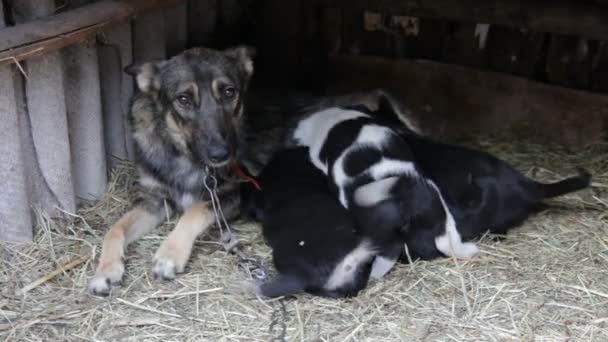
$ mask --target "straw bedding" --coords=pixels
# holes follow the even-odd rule
[[[122,287],[115,289],[109,298],[94,298],[86,292],[86,284],[94,269],[104,231],[127,209],[132,192],[133,166],[125,163],[114,172],[111,185],[102,201],[83,208],[69,220],[52,219],[39,212],[35,243],[21,246],[0,245],[5,258],[0,267],[0,341],[267,341],[281,335],[281,321],[285,318],[286,340],[293,341],[578,341],[608,341],[608,144],[598,145],[574,155],[556,147],[542,146],[496,138],[485,138],[474,144],[511,162],[527,174],[541,180],[555,180],[572,174],[574,165],[586,166],[595,176],[593,189],[555,199],[551,209],[531,218],[505,240],[496,243],[487,237],[481,243],[482,254],[477,260],[457,261],[446,259],[398,266],[385,281],[372,284],[356,298],[345,300],[329,300],[305,295],[285,300],[283,313],[279,300],[264,301],[244,290],[248,276],[239,266],[234,256],[226,255],[216,241],[217,233],[198,239],[186,273],[173,282],[153,281],[149,272],[153,254],[171,227],[170,222],[131,246],[126,253],[127,275]],[[250,223],[240,223],[234,226],[248,254],[258,256],[270,267],[270,252],[262,240],[259,227]],[[278,323],[270,328],[274,317]]]

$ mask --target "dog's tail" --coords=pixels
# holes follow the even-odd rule
[[[536,182],[536,187],[538,192],[542,198],[549,198],[559,196],[568,193],[577,191],[586,188],[590,185],[592,176],[586,169],[578,167],[577,170],[579,174],[554,183],[546,184]]]
[[[263,296],[272,298],[276,297],[293,295],[304,291],[306,287],[306,282],[300,278],[296,276],[292,275],[279,275],[279,276],[266,282],[259,285],[258,288],[258,293]]]

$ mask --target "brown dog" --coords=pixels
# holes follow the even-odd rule
[[[215,221],[215,215],[209,205],[209,195],[205,187],[205,179],[211,172],[217,179],[217,191],[227,218],[231,219],[238,215],[239,201],[239,186],[232,167],[243,151],[244,97],[253,72],[252,51],[244,46],[222,51],[198,48],[188,50],[168,60],[129,67],[125,71],[134,76],[140,92],[133,99],[129,118],[131,123],[135,146],[138,175],[138,199],[134,205],[106,234],[98,267],[88,289],[95,295],[108,295],[112,285],[120,283],[124,273],[123,252],[126,246],[160,224],[166,216],[165,202],[169,204],[171,211],[181,214],[176,226],[156,252],[153,263],[153,276],[162,279],[173,279],[177,273],[183,272],[190,255],[195,238],[207,230]]]

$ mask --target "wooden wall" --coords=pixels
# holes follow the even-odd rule
[[[556,1],[416,0],[382,1],[360,0],[335,0],[291,1],[262,0],[259,20],[265,24],[256,28],[257,44],[263,49],[264,65],[273,73],[267,73],[265,83],[286,87],[293,86],[315,91],[322,87],[325,92],[340,93],[382,86],[396,94],[418,114],[430,134],[451,138],[515,129],[539,142],[556,142],[574,149],[602,140],[605,136],[606,120],[605,95],[608,89],[608,3],[600,1]],[[562,93],[568,94],[567,99],[550,97]],[[374,74],[373,67],[380,68]]]
[[[186,4],[173,1],[174,6],[138,14],[135,18],[128,17],[138,9],[153,5],[154,1],[140,2],[141,8],[135,1],[120,3],[73,0],[59,4],[53,0],[13,0],[0,2],[0,54],[9,57],[0,58],[0,105],[1,123],[0,165],[0,241],[28,241],[32,239],[32,209],[42,210],[54,216],[74,213],[79,202],[97,200],[105,193],[110,170],[121,161],[131,159],[133,155],[126,115],[134,88],[133,79],[122,71],[125,66],[150,59],[161,58],[184,49],[187,43]],[[54,30],[65,28],[70,31],[55,37],[46,37],[50,33],[37,27],[48,27]],[[28,44],[47,44],[45,48],[19,54],[28,49]],[[5,47],[19,39],[28,42],[19,45],[20,50]],[[105,19],[104,14],[125,12],[124,20],[111,15]],[[85,35],[90,27],[105,27],[96,33]],[[69,44],[61,43],[79,34],[83,36]],[[80,10],[82,15],[68,16]],[[98,9],[108,10],[102,13]]]

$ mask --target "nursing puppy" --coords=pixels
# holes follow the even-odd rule
[[[439,187],[455,219],[458,229],[463,240],[470,240],[481,237],[485,233],[506,234],[508,230],[520,225],[527,218],[544,207],[543,200],[583,189],[590,185],[591,177],[590,172],[578,167],[578,175],[570,177],[554,183],[546,184],[538,182],[523,175],[507,163],[487,153],[459,146],[446,144],[415,136],[410,136],[406,139],[422,169]]]
[[[400,134],[410,148],[418,165],[440,190],[456,222],[456,226],[463,240],[468,241],[478,238],[488,232],[495,234],[505,234],[511,229],[518,226],[532,214],[544,208],[545,199],[577,191],[589,187],[592,175],[583,168],[577,168],[579,174],[554,183],[545,184],[526,177],[506,162],[486,152],[451,144],[442,143],[419,135],[406,128],[400,117],[394,100],[380,92],[375,111],[363,106],[357,106],[357,109],[363,111],[390,126]]]
[[[411,150],[402,136],[381,121],[359,110],[334,107],[314,112],[298,122],[291,135],[295,145],[308,147],[310,161],[328,177],[342,205],[356,216],[362,236],[371,236],[374,245],[381,249],[379,255],[374,261],[372,277],[379,278],[389,270],[400,255],[405,242],[412,257],[429,260],[443,255],[468,258],[477,254],[479,250],[475,244],[462,242],[453,217],[439,190],[418,165]]]
[[[269,297],[275,297],[294,294],[304,291],[320,296],[331,297],[353,296],[366,286],[375,253],[370,240],[358,237],[356,222],[330,191],[327,182],[327,178],[309,162],[308,149],[303,147],[288,149],[278,153],[263,170],[259,178],[262,191],[253,193],[250,185],[244,185],[243,198],[243,205],[247,207],[246,211],[262,221],[264,237],[273,249],[273,261],[280,276],[259,286],[259,294]]]

